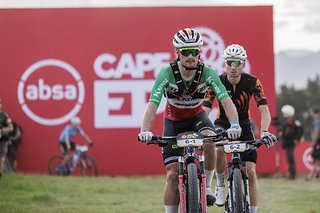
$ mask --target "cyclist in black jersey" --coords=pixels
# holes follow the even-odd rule
[[[254,137],[251,125],[249,110],[249,105],[251,97],[253,96],[259,109],[261,116],[261,128],[260,137],[266,139],[268,142],[267,147],[271,147],[277,139],[274,135],[268,132],[268,130],[271,120],[266,98],[261,83],[257,78],[249,74],[243,73],[247,57],[246,52],[242,46],[234,44],[227,47],[224,52],[225,66],[226,73],[220,75],[220,79],[226,88],[231,98],[237,109],[239,117],[239,122],[242,129],[242,134],[239,140],[253,140]],[[251,207],[251,212],[256,212],[257,208],[259,193],[256,172],[257,151],[252,151],[241,155],[242,160],[246,161],[249,178],[249,187]],[[225,198],[224,194],[225,190],[224,179],[224,172],[226,165],[226,155],[220,147],[217,151],[216,171],[217,181],[215,193],[216,199],[216,205],[223,206],[225,202]],[[224,108],[220,103],[216,119],[214,123],[217,128],[227,129],[230,125],[226,116]],[[216,96],[209,91],[203,105],[208,114]]]
[[[180,133],[188,131],[197,131],[206,135],[213,134],[213,126],[202,106],[206,92],[209,87],[214,91],[217,97],[226,110],[226,115],[232,125],[227,131],[230,137],[237,138],[241,135],[241,129],[239,125],[236,109],[215,71],[200,62],[200,51],[203,41],[200,33],[193,29],[187,28],[177,32],[174,37],[173,42],[178,58],[168,66],[162,69],[157,76],[150,98],[145,111],[141,127],[141,131],[139,135],[139,139],[144,142],[150,141],[153,135],[151,129],[159,104],[163,95],[167,98],[167,103],[164,115],[164,125],[163,136],[175,136]],[[183,152],[183,148],[168,145],[162,149],[163,162],[167,172],[164,196],[164,202],[166,213],[177,213],[179,201],[178,178],[178,156],[182,156]],[[215,197],[211,189],[211,184],[215,160],[215,146],[212,142],[204,144],[205,164],[205,175],[207,176],[206,189],[207,198],[213,205]]]

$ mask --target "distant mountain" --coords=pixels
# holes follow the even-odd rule
[[[281,85],[293,86],[297,89],[302,89],[306,87],[308,79],[314,79],[318,74],[320,77],[320,52],[304,51],[287,51],[285,52],[281,52],[275,55],[275,79],[276,91],[279,92]]]

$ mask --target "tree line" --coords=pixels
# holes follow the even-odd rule
[[[308,111],[310,107],[316,107],[320,110],[320,78],[318,74],[314,80],[308,79],[306,88],[302,89],[295,89],[294,86],[290,86],[282,85],[280,91],[276,96],[277,106],[277,117],[273,118],[273,124],[280,126],[284,121],[281,111],[281,107],[286,104],[292,105],[295,109],[295,113],[294,118],[301,122],[304,129],[304,136],[306,140],[310,140],[311,138],[312,119],[309,115]]]

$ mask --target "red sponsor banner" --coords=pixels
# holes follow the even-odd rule
[[[188,27],[195,28],[203,35],[204,43],[201,57],[204,63],[223,73],[223,51],[227,45],[238,43],[244,46],[248,54],[248,60],[246,71],[256,76],[262,81],[269,103],[271,114],[275,114],[273,35],[272,6],[256,6],[254,7],[197,7],[127,8],[37,9],[8,9],[0,10],[1,62],[1,97],[3,101],[3,110],[8,112],[13,119],[23,126],[24,134],[23,142],[18,152],[19,170],[27,172],[47,173],[48,158],[59,151],[58,140],[60,133],[71,117],[77,115],[81,116],[83,129],[93,139],[95,146],[89,151],[98,163],[100,174],[107,175],[150,174],[164,174],[160,148],[147,146],[136,141],[142,117],[154,79],[159,70],[175,58],[172,42],[173,35],[179,30]],[[261,148],[259,152],[258,172],[270,173],[275,171],[275,150]],[[153,129],[154,134],[162,134],[162,119],[165,100],[161,102]],[[258,125],[260,116],[256,106],[252,102],[251,115]],[[83,139],[76,137],[75,142],[84,143]]]
[[[294,150],[294,154],[296,169],[297,173],[309,173],[312,168],[314,163],[311,154],[311,141],[304,141],[297,144],[296,145]],[[279,172],[284,173],[288,173],[289,171],[289,166],[287,161],[287,157],[284,149],[280,148],[280,145],[279,147],[279,157],[280,155],[279,162]]]

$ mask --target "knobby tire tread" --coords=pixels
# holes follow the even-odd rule
[[[188,193],[187,191],[188,196],[187,200],[188,204],[188,213],[198,213],[199,211],[199,182],[197,170],[197,167],[195,163],[189,163],[187,167],[188,171]]]
[[[233,198],[234,206],[233,213],[243,213],[243,204],[244,206],[243,197],[242,181],[242,177],[240,169],[235,169],[233,175],[233,191],[234,195]]]

